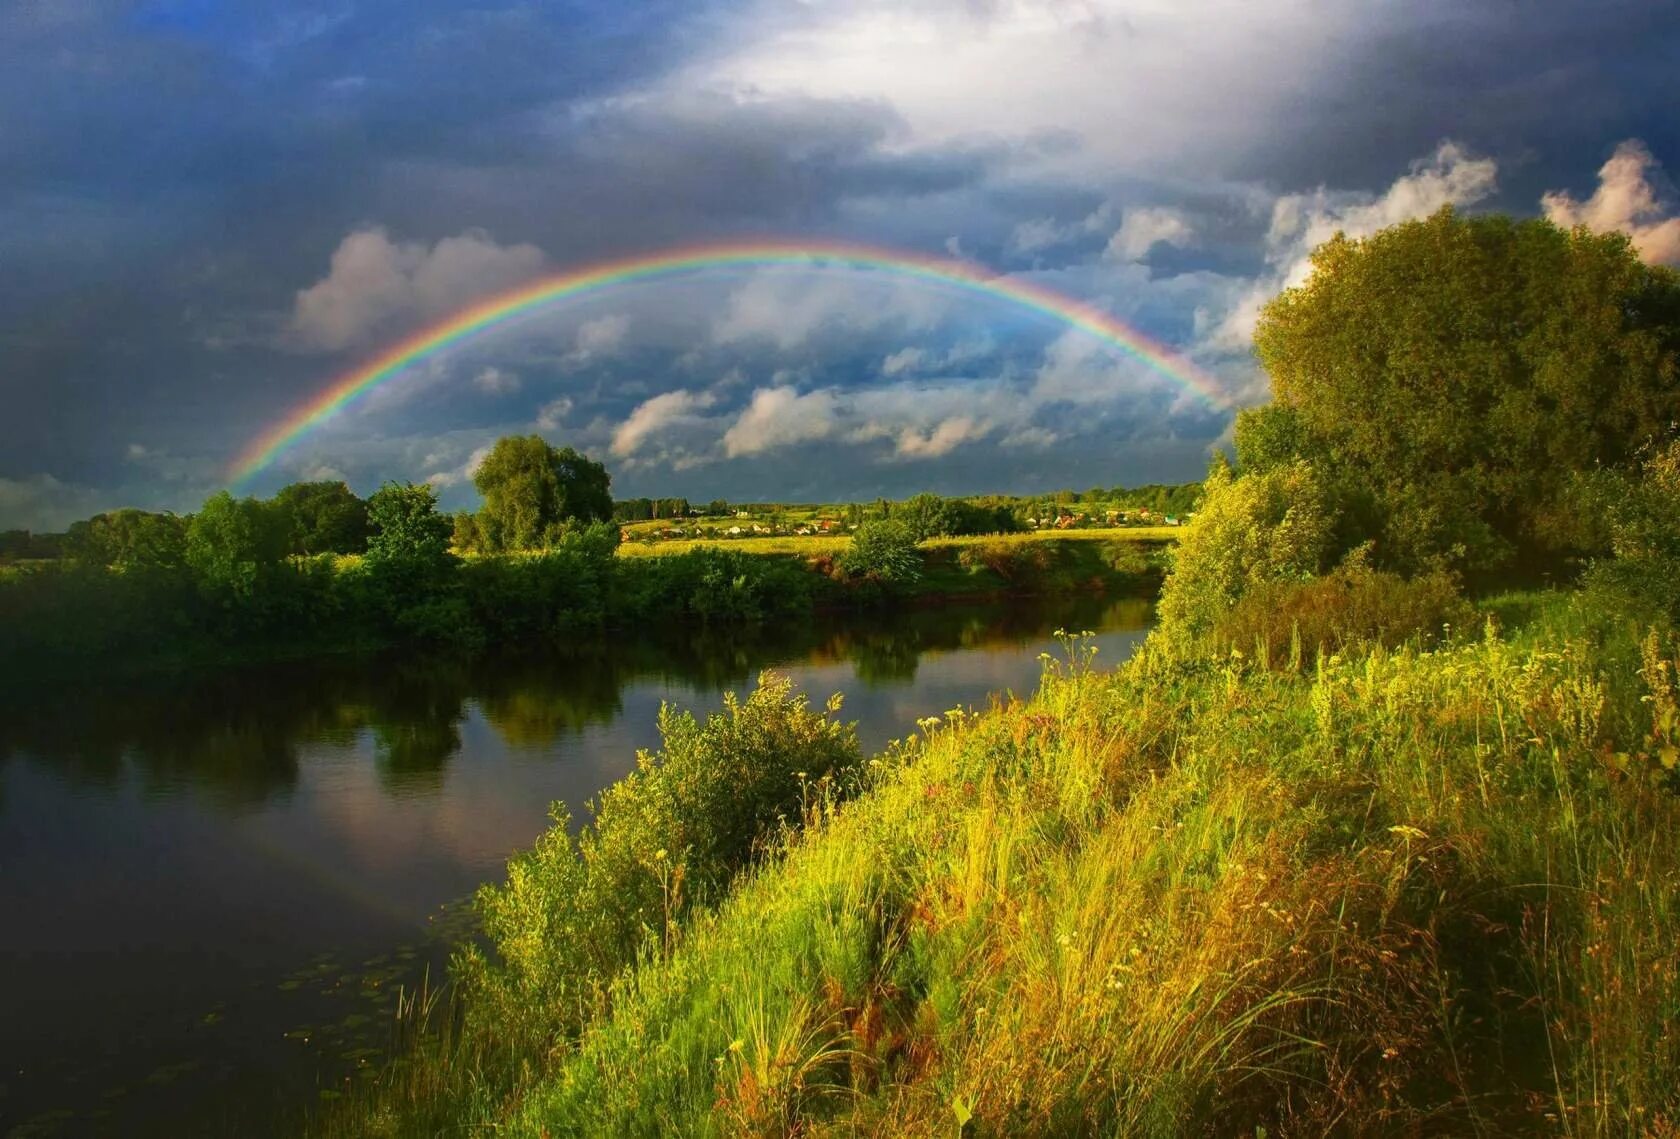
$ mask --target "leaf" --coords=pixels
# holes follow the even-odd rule
[[[965,1097],[958,1095],[951,1100],[950,1107],[959,1129],[964,1128],[973,1116],[973,1106]]]

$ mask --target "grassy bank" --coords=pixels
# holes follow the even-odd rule
[[[659,549],[666,557],[623,556],[606,528],[570,535],[549,549],[523,554],[444,559],[422,567],[382,564],[357,556],[326,555],[262,567],[231,583],[201,581],[184,570],[130,571],[64,563],[0,574],[0,676],[28,682],[96,671],[133,673],[409,645],[471,650],[490,644],[538,642],[614,630],[720,624],[732,627],[800,618],[814,611],[1093,589],[1152,597],[1164,572],[1164,543],[1121,530],[1122,537],[1017,536],[932,542],[915,553],[921,568],[914,580],[890,581],[843,572],[830,552],[779,553],[747,541]]]
[[[832,781],[797,798],[801,828],[760,843],[743,876],[678,915],[661,906],[693,847],[642,851],[650,934],[557,978],[561,930],[589,927],[591,903],[572,886],[537,872],[569,861],[519,859],[510,884],[483,897],[503,963],[475,965],[462,1030],[432,1044],[330,1129],[376,1134],[474,1124],[517,1135],[703,1134],[1436,1133],[1674,1134],[1680,1114],[1680,860],[1673,845],[1680,805],[1662,768],[1676,742],[1675,644],[1592,634],[1568,596],[1546,594],[1497,607],[1529,622],[1518,635],[1469,637],[1435,650],[1357,650],[1302,671],[1259,669],[1241,656],[1186,661],[1156,647],[1109,673],[1074,649],[1029,702],[927,720],[922,735],[886,755],[854,766],[825,752]],[[631,816],[649,843],[664,825],[657,795],[605,804],[600,830],[609,849]]]
[[[1073,542],[1162,544],[1175,540],[1183,532],[1181,527],[1137,527],[1124,527],[1034,531],[996,535],[972,535],[929,539],[921,544],[924,550],[933,553],[945,550],[997,545],[1010,548],[1048,544],[1052,546]],[[632,530],[632,537],[619,546],[619,555],[626,557],[657,557],[686,553],[698,548],[721,548],[756,554],[800,555],[812,558],[838,555],[851,543],[848,536],[751,537],[724,540],[710,539],[676,539],[655,541],[637,541]]]

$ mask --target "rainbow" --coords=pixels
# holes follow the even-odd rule
[[[941,287],[954,288],[1007,302],[1083,330],[1221,410],[1228,402],[1216,381],[1181,355],[1091,305],[1029,281],[995,274],[972,262],[848,242],[800,239],[738,241],[687,246],[588,265],[528,283],[474,304],[414,334],[337,379],[256,438],[238,455],[228,472],[234,486],[250,480],[288,448],[361,395],[400,376],[408,367],[542,308],[605,289],[710,270],[788,265],[828,266],[881,271]]]

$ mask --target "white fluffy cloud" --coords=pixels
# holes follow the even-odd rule
[[[816,273],[800,268],[779,268],[760,271],[731,293],[724,313],[713,326],[713,340],[721,345],[764,339],[785,350],[803,345],[824,329],[842,329],[853,332],[888,327],[901,327],[918,330],[930,328],[950,310],[950,300],[943,295],[882,273],[869,271]]]
[[[542,252],[531,244],[500,245],[483,231],[471,230],[428,246],[419,242],[396,242],[381,228],[367,228],[347,234],[332,255],[327,276],[297,293],[286,337],[289,346],[311,351],[335,351],[360,346],[403,325],[441,316],[473,300],[505,289],[536,274],[546,261]]]
[[[1628,234],[1644,261],[1659,264],[1680,264],[1680,216],[1659,203],[1651,175],[1659,166],[1640,140],[1628,140],[1619,145],[1598,173],[1599,185],[1590,198],[1581,203],[1563,191],[1548,192],[1541,200],[1546,217],[1565,227],[1584,225],[1595,232],[1619,231]]]
[[[539,431],[552,431],[558,429],[573,409],[574,405],[572,398],[562,396],[548,401],[539,408],[535,420],[535,424]]]
[[[1322,187],[1310,193],[1288,194],[1274,201],[1266,244],[1266,269],[1214,329],[1203,346],[1216,352],[1247,352],[1262,306],[1282,289],[1305,283],[1311,272],[1311,250],[1340,232],[1357,239],[1400,222],[1425,217],[1448,205],[1469,205],[1488,197],[1497,186],[1497,164],[1490,158],[1475,158],[1455,142],[1443,141],[1432,155],[1418,160],[1381,195],[1333,191]]]
[[[441,489],[463,484],[470,480],[491,450],[491,444],[484,444],[473,449],[465,460],[457,465],[433,471],[423,477],[421,481],[436,488]],[[434,466],[441,462],[446,461],[445,456],[438,454],[427,455],[421,466]]]
[[[1105,256],[1126,261],[1141,261],[1156,244],[1184,247],[1193,239],[1194,231],[1189,219],[1181,211],[1165,207],[1145,207],[1126,210],[1120,226],[1111,237],[1105,251]]]
[[[626,419],[612,434],[611,450],[614,455],[625,458],[635,455],[646,443],[678,426],[694,424],[701,417],[698,413],[714,404],[715,398],[711,393],[676,390],[651,397],[635,407]]]
[[[938,458],[948,454],[962,444],[984,437],[990,428],[968,416],[953,416],[940,422],[924,432],[915,428],[906,428],[900,432],[896,440],[895,451],[900,457],[921,459]]]
[[[923,364],[927,355],[924,349],[913,347],[907,347],[889,355],[882,361],[881,372],[884,376],[892,377],[908,372],[913,372]]]
[[[819,390],[801,395],[789,386],[756,389],[750,402],[724,434],[722,441],[725,453],[730,458],[754,454],[779,447],[828,437],[836,426],[837,398],[831,390]]]
[[[1288,0],[1262,5],[1229,0],[1191,6],[1158,0],[983,0],[817,0],[794,7],[767,0],[740,20],[736,51],[705,57],[680,78],[684,85],[886,103],[902,116],[909,141],[927,143],[987,137],[1062,139],[1068,144],[1047,149],[1046,161],[1076,168],[1153,176],[1163,169],[1204,170],[1252,147],[1255,135],[1294,117],[1292,104],[1312,83],[1317,69],[1345,66],[1346,46],[1373,18],[1361,5]]]

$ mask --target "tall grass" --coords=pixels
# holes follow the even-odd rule
[[[956,709],[867,765],[869,788],[855,798],[812,796],[755,868],[658,936],[633,964],[606,977],[589,1013],[496,1094],[458,1103],[450,1122],[523,1135],[1367,1134],[1680,1134],[1679,802],[1664,763],[1673,739],[1675,645],[1648,638],[1631,673],[1594,641],[1533,632],[1511,641],[1489,634],[1432,648],[1351,648],[1301,672],[1264,669],[1245,656],[1190,658],[1155,644],[1116,672],[1097,672],[1081,650],[1048,664],[1038,695],[975,715]]]

